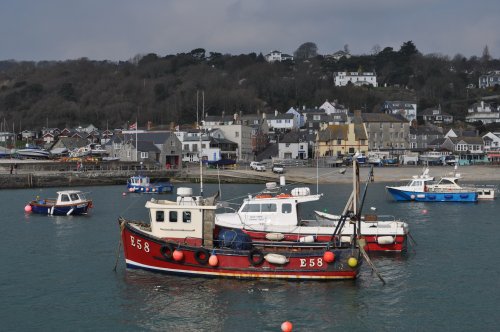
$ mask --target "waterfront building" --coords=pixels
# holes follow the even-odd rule
[[[335,86],[347,86],[348,84],[352,84],[356,86],[370,86],[377,87],[377,78],[375,72],[342,72],[334,72],[334,82]]]
[[[479,103],[475,103],[468,108],[468,113],[466,117],[466,122],[472,123],[481,121],[483,124],[496,123],[500,122],[500,108],[494,104],[485,103],[483,100]]]

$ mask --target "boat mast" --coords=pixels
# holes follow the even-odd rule
[[[198,112],[199,114],[198,107],[198,99],[199,91],[197,91],[197,109],[196,113],[197,117],[197,124],[199,131],[199,150],[198,155],[199,161],[200,181],[200,196],[203,196],[203,180],[202,149],[202,129],[199,120]],[[203,114],[204,112],[204,91],[202,91],[202,102]]]

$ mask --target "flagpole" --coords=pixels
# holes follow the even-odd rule
[[[135,136],[136,142],[136,151],[135,155],[136,163],[138,160],[138,121],[136,116],[135,130],[136,138]]]

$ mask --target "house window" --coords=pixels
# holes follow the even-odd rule
[[[185,151],[189,150],[189,144],[184,144],[184,150],[187,150]]]
[[[342,144],[342,140],[341,139],[337,139],[337,145],[341,145]]]
[[[120,143],[113,143],[113,148],[117,150],[121,149],[122,144]]]
[[[237,137],[238,139],[239,135],[239,132],[236,131],[235,133],[235,137]]]
[[[286,147],[290,147],[290,143],[286,143],[285,145]]]
[[[141,156],[140,154],[141,159],[147,159],[148,157],[148,152],[141,152]]]
[[[381,130],[383,128],[383,124],[381,122],[379,126],[380,128]]]
[[[131,151],[127,151],[127,157],[130,158],[131,156]]]
[[[170,211],[169,214],[169,221],[172,222],[177,222],[178,217],[177,212],[178,211]]]

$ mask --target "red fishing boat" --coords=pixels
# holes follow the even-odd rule
[[[124,248],[125,260],[127,267],[147,270],[157,272],[189,276],[244,278],[268,278],[302,280],[324,280],[355,279],[358,275],[361,263],[360,250],[353,244],[330,243],[332,245],[314,249],[301,247],[300,244],[282,245],[262,244],[252,240],[247,234],[233,230],[217,232],[215,225],[216,196],[205,198],[193,195],[191,188],[178,188],[176,201],[152,199],[145,204],[149,211],[150,221],[146,223],[119,218],[121,237]]]

